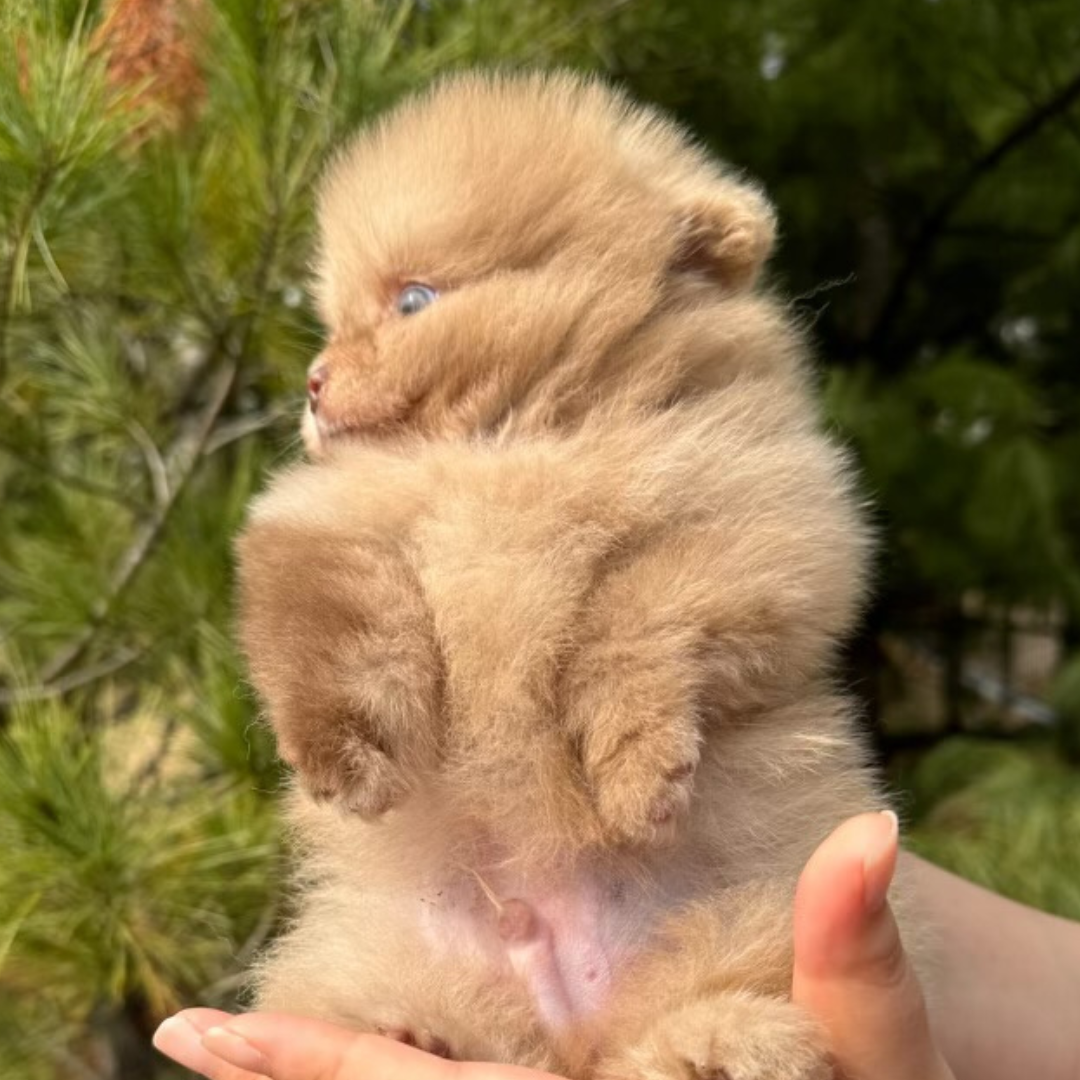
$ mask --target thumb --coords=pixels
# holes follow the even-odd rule
[[[823,1024],[838,1065],[849,1080],[955,1080],[933,1042],[921,988],[906,953],[886,895],[895,870],[898,851],[898,826],[895,814],[888,812],[862,815],[845,822],[822,843],[806,865],[799,882],[795,902],[793,999]]]

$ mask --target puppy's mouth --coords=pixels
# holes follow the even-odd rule
[[[377,420],[365,419],[361,421],[334,419],[313,412],[309,405],[305,410],[301,425],[301,434],[305,447],[312,458],[321,460],[335,446],[365,442],[383,445],[409,434],[407,423],[412,408],[398,410]]]

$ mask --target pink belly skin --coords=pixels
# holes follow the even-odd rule
[[[667,905],[657,889],[588,869],[580,869],[563,877],[531,882],[504,871],[494,871],[484,877],[463,871],[426,893],[421,904],[422,933],[438,952],[480,958],[496,977],[517,979],[527,990],[544,1025],[554,1034],[563,1034],[604,1006],[616,971],[637,952]]]
[[[506,949],[506,955],[515,974],[528,989],[543,1023],[551,1030],[562,1031],[572,1024],[578,1002],[571,998],[572,988],[566,980],[556,952],[556,938],[553,928],[522,900],[512,899],[504,903],[498,915],[498,930]]]

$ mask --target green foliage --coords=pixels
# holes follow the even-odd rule
[[[1050,746],[1011,746],[958,738],[939,745],[903,781],[912,797],[913,826],[907,833],[907,842],[914,851],[958,874],[1019,901],[1080,921],[1080,847],[1075,840],[1080,832],[1080,773],[1057,759]]]
[[[1059,717],[1059,739],[1061,748],[1068,759],[1075,765],[1080,766],[1080,652],[1070,657],[1060,670],[1051,688],[1050,700]]]
[[[857,447],[875,498],[887,514],[897,574],[907,585],[921,581],[946,597],[977,589],[984,595],[1042,605],[1061,598],[1080,607],[1080,578],[1064,517],[1061,476],[1064,466],[1044,437],[1047,415],[1035,387],[1018,372],[956,352],[929,366],[915,368],[887,384],[880,383],[867,365],[830,371],[826,399],[831,416]]]
[[[275,852],[271,822],[253,794],[220,780],[206,786],[204,799],[178,801],[167,785],[143,782],[143,772],[125,773],[123,726],[107,734],[87,730],[61,705],[24,706],[14,716],[0,748],[0,839],[6,856],[0,874],[0,911],[13,914],[4,921],[3,974],[14,985],[39,982],[63,996],[94,986],[114,1001],[140,993],[157,1013],[176,1004],[176,986],[202,986],[229,956],[235,931],[251,923],[273,871]]]
[[[273,824],[253,792],[225,778],[201,782],[200,799],[191,798],[190,784],[151,775],[165,763],[131,763],[131,720],[108,729],[87,729],[70,710],[54,703],[16,708],[0,747],[0,845],[6,853],[0,871],[0,999],[33,990],[44,997],[43,1006],[73,1022],[88,1020],[91,1008],[132,999],[144,1000],[156,1016],[177,1005],[184,989],[207,987],[254,928],[278,859]]]

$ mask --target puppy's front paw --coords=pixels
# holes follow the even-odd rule
[[[251,528],[239,546],[243,636],[252,678],[266,703],[282,757],[296,769],[301,783],[316,798],[332,800],[348,811],[374,817],[390,808],[438,758],[440,743],[441,660],[424,597],[408,563],[392,549],[369,547],[335,535],[321,535],[275,523],[261,523]]]
[[[344,810],[367,818],[378,817],[400,801],[409,789],[408,779],[400,766],[389,754],[375,746],[368,737],[346,728],[333,732],[333,724],[317,725],[315,739],[281,739],[279,747],[282,758],[295,769],[302,785],[318,801],[332,801]]]
[[[617,841],[633,843],[657,842],[669,837],[689,806],[701,748],[697,719],[673,674],[642,666],[636,670],[595,674],[580,680],[570,698],[568,714],[572,729],[577,731],[583,771],[599,815],[608,833]]]
[[[630,726],[607,754],[599,755],[586,769],[599,815],[610,833],[617,838],[632,842],[660,841],[668,837],[689,808],[699,756],[697,727],[685,718],[661,717],[646,713],[627,718]]]
[[[834,1080],[835,1075],[819,1031],[809,1017],[791,1003],[743,992],[720,994],[683,1007],[657,1021],[638,1042],[603,1064],[598,1072],[599,1080]]]

